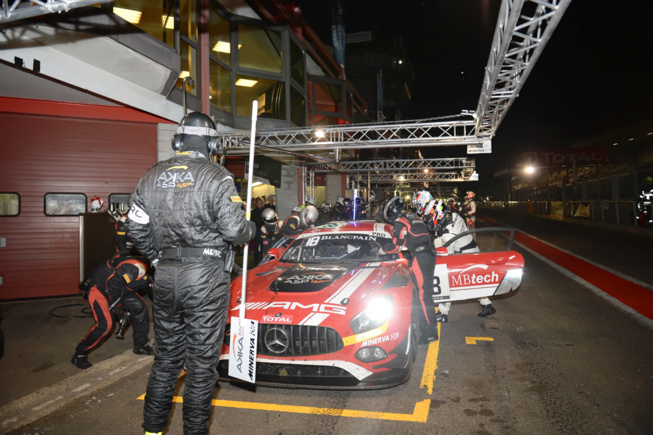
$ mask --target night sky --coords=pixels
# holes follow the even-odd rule
[[[523,151],[540,150],[558,150],[627,124],[653,116],[653,0],[573,0],[493,139],[493,155],[477,158],[477,166],[482,177],[502,168],[507,156],[519,156]],[[404,35],[415,71],[416,81],[413,92],[416,118],[424,118],[456,114],[463,110],[476,110],[500,5],[500,0],[444,0],[400,1],[344,0],[347,33],[379,29]],[[304,0],[295,3],[302,8],[305,17],[327,45],[331,45],[329,1]],[[454,155],[460,157],[467,153],[463,146],[450,149],[432,148],[425,153],[434,157]]]

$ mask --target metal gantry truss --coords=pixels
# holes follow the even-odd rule
[[[94,5],[102,3],[111,3],[111,0],[45,0],[47,1],[33,0],[28,1],[16,0],[12,1],[8,0],[2,0],[2,13],[0,16],[0,24],[16,21],[23,19],[30,18],[51,13],[55,13],[66,12],[72,9],[80,7]]]
[[[476,111],[476,135],[480,138],[492,138],[507,112],[518,96],[521,89],[545,46],[563,15],[571,0],[503,0],[501,6],[480,97]]]
[[[306,165],[309,170],[316,173],[334,172],[359,173],[396,171],[407,173],[419,172],[428,174],[445,169],[451,170],[468,171],[473,171],[475,167],[475,160],[468,158],[442,158],[438,159],[401,159],[369,161],[348,161],[324,163],[307,163]]]
[[[393,184],[418,184],[444,182],[457,182],[469,180],[475,169],[475,160],[468,158],[441,158],[439,159],[407,159],[364,161],[351,161],[322,163],[309,163],[305,164],[308,175],[306,182],[312,188],[314,181],[313,174],[338,172],[353,176],[358,183]]]
[[[281,150],[309,152],[319,152],[349,149],[359,149],[409,147],[416,147],[466,145],[477,145],[481,143],[475,135],[475,127],[473,119],[463,121],[439,122],[407,122],[388,124],[356,124],[321,127],[309,127],[296,129],[267,131],[256,134],[255,142],[257,146],[268,147]],[[220,139],[229,155],[244,155],[248,153],[251,136],[250,132],[224,133]]]

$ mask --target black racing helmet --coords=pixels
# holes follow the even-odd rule
[[[200,112],[192,112],[184,117],[180,122],[177,131],[172,140],[172,147],[174,151],[182,151],[184,142],[188,136],[197,136],[201,137],[206,141],[209,154],[216,154],[220,151],[218,144],[218,135],[215,124],[211,118],[205,114]]]
[[[406,205],[401,197],[397,196],[389,199],[382,207],[382,213],[384,218],[388,223],[392,223],[398,218],[406,211]]]

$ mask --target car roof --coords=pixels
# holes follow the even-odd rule
[[[372,220],[362,220],[358,221],[334,221],[305,230],[298,238],[303,238],[326,233],[350,233],[376,235],[382,237],[392,238],[392,226],[388,224],[379,222]]]

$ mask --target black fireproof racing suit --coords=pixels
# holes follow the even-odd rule
[[[229,299],[229,275],[224,270],[224,254],[228,243],[245,244],[252,236],[232,175],[220,165],[210,162],[201,152],[179,152],[173,158],[156,164],[143,176],[132,195],[127,229],[138,250],[154,262],[159,260],[156,268],[153,305],[155,357],[146,392],[144,411],[144,427],[146,431],[159,432],[165,430],[169,418],[176,381],[184,365],[187,372],[183,400],[184,434],[207,433],[214,389],[217,378],[216,368],[222,343]]]
[[[435,308],[433,300],[433,285],[435,264],[436,260],[431,243],[431,237],[427,227],[422,220],[411,214],[403,214],[393,222],[393,240],[396,248],[387,253],[399,252],[402,247],[407,248],[412,255],[411,269],[417,281],[421,305],[420,314],[421,320],[420,325],[422,340],[427,341],[437,340],[438,337]]]

